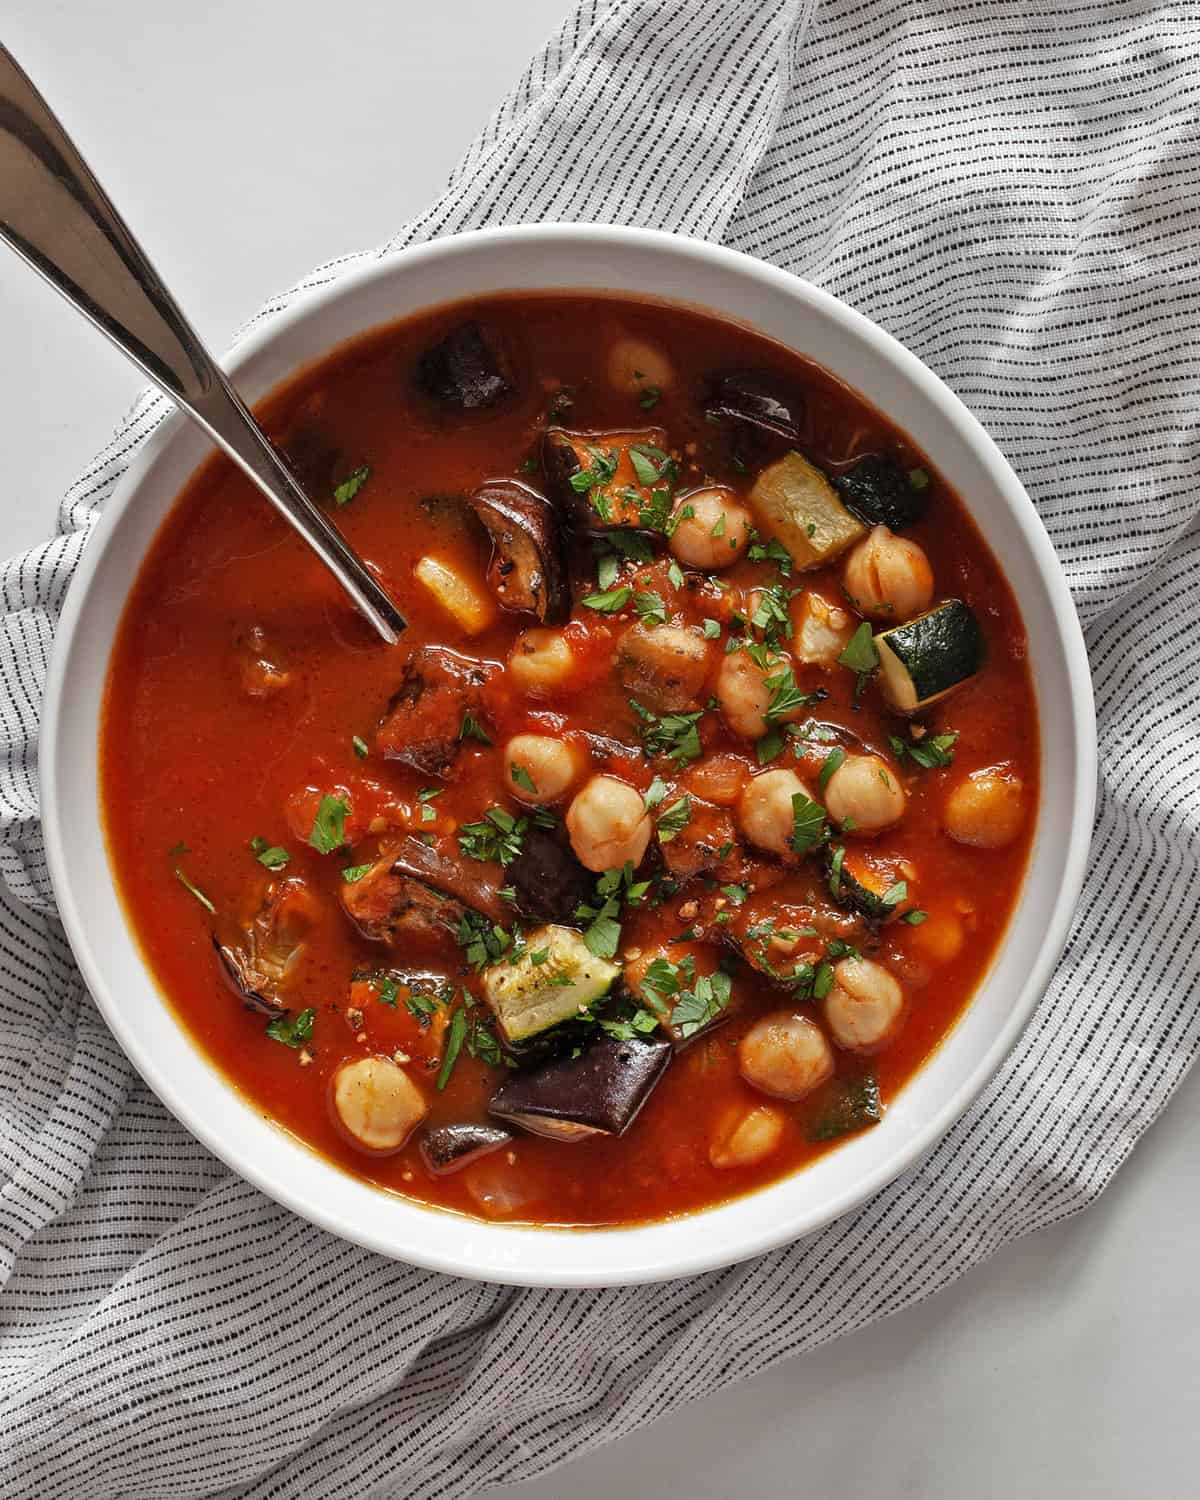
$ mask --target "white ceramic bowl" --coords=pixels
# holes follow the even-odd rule
[[[385,1254],[445,1272],[515,1283],[580,1286],[663,1279],[728,1264],[810,1232],[859,1204],[915,1161],[963,1112],[1013,1044],[1050,979],[1082,882],[1093,814],[1096,732],[1087,660],[1075,613],[1058,563],[1032,505],[999,451],[959,400],[911,354],[869,321],[810,284],[747,257],[711,245],[647,231],[564,225],[505,229],[447,238],[385,258],[301,299],[241,345],[227,364],[243,394],[256,401],[287,377],[356,334],[431,305],[501,289],[595,288],[676,299],[740,320],[818,361],[866,396],[924,448],[969,506],[1016,592],[1028,631],[1042,738],[1042,804],[1024,894],[989,975],[953,1033],[891,1105],[881,1126],[848,1141],[796,1175],[701,1214],[630,1229],[571,1231],[481,1222],[407,1202],[345,1175],[273,1124],[232,1088],[188,1039],[146,968],[114,888],[99,817],[97,738],[108,658],[125,600],[151,539],[209,445],[183,417],[175,415],[148,442],[108,503],[71,586],[58,635],[47,695],[41,759],[42,794],[49,863],[63,923],[92,995],[132,1061],[168,1108],[215,1153],[269,1195],[328,1230]]]

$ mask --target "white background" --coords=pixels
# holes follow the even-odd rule
[[[1168,1113],[1090,1213],[1013,1246],[932,1301],[681,1412],[524,1489],[529,1500],[594,1500],[617,1493],[647,1500],[752,1500],[801,1493],[822,1500],[878,1495],[936,1500],[1047,1500],[1193,1494],[1200,1369],[1200,1214],[1195,1187],[1200,1091],[1190,1079]],[[200,330],[219,351],[258,304],[323,259],[380,242],[435,195],[457,156],[561,17],[566,0],[445,0],[437,7],[405,0],[73,0],[5,0],[1,37],[48,95]],[[16,259],[0,253],[0,552],[16,552],[48,535],[63,488],[102,444],[138,387],[132,370]]]

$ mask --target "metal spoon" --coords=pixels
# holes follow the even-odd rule
[[[119,347],[172,401],[186,411],[250,478],[295,527],[386,642],[395,643],[407,622],[353,549],[307,495],[191,327],[139,245],[46,102],[8,52],[0,44],[0,236]]]

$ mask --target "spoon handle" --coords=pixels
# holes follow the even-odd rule
[[[0,44],[0,236],[119,347],[171,399],[185,410],[261,489],[312,547],[385,641],[394,643],[406,624],[393,602],[321,510],[310,500],[195,333],[143,251],[44,99],[7,51]]]

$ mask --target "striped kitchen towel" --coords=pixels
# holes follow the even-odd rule
[[[38,711],[57,613],[90,525],[165,403],[147,396],[64,501],[59,536],[4,570],[0,790],[0,1489],[9,1500],[224,1496],[224,1500],[464,1496],[490,1483],[528,1477],[707,1392],[927,1296],[1007,1241],[1083,1208],[1098,1194],[1183,1076],[1197,1048],[1200,637],[1190,619],[1200,582],[1196,394],[1200,387],[1200,10],[1128,0],[584,0],[469,149],[440,200],[374,256],[455,229],[542,219],[611,220],[715,238],[813,279],[880,322],[940,373],[995,434],[1034,498],[1067,570],[1091,649],[1099,711],[1102,781],[1090,872],[1067,952],[1024,1039],[975,1106],[921,1165],[855,1213],[810,1239],[735,1268],[654,1288],[580,1292],[513,1290],[430,1275],[338,1242],[264,1198],[192,1141],[139,1082],[82,988],[54,913],[37,822]],[[259,313],[257,321],[370,255],[330,264]]]

